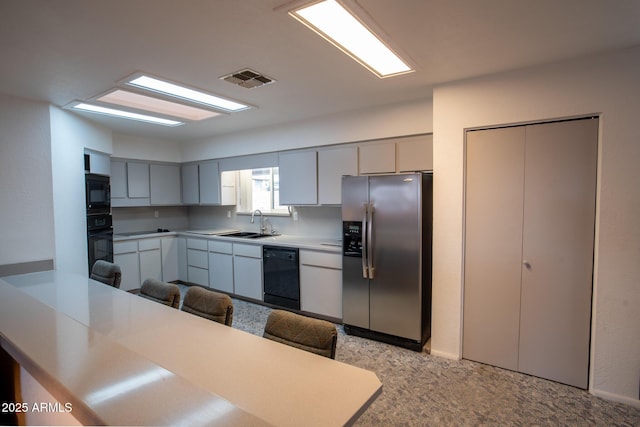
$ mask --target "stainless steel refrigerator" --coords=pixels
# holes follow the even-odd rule
[[[343,262],[343,322],[346,333],[374,339],[420,351],[430,336],[431,300],[432,193],[432,174],[415,173],[406,174],[363,176],[344,176],[342,183]]]

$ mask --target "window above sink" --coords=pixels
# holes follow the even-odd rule
[[[240,214],[250,214],[256,210],[260,210],[264,214],[274,214],[289,215],[289,211],[288,207],[279,204],[279,167],[265,167],[263,168],[247,169],[232,172],[237,173],[238,180],[237,191],[238,196],[237,201],[236,212]]]

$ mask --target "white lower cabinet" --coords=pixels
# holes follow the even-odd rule
[[[122,276],[120,289],[127,291],[140,288],[142,282],[148,278],[153,278],[159,280],[164,280],[163,275],[163,268],[161,246],[160,238],[149,238],[151,239],[130,240],[119,242],[114,242],[114,263],[120,266],[122,272]]]
[[[234,281],[233,258],[233,246],[231,242],[208,241],[209,259],[209,284],[211,288],[228,293],[234,293]]]
[[[121,289],[126,291],[140,288],[142,282],[148,278],[153,278],[167,282],[178,280],[212,288],[219,291],[256,300],[263,301],[263,283],[262,246],[258,244],[235,243],[228,241],[168,236],[159,238],[147,238],[114,242],[114,262],[120,266],[122,271]],[[299,250],[301,310],[306,312],[336,319],[342,319],[342,258],[341,254],[310,250]]]
[[[122,275],[120,289],[126,291],[140,288],[140,268],[138,252],[138,244],[136,240],[130,240],[132,241],[114,242],[114,263],[120,266]]]
[[[342,320],[342,256],[338,254],[306,250],[300,250],[300,286],[301,310]]]
[[[263,286],[262,263],[262,247],[259,245],[233,244],[233,260],[234,282],[235,294],[258,300],[263,300]]]
[[[142,239],[138,241],[138,251],[140,267],[140,283],[144,282],[146,279],[151,278],[158,280],[162,280],[162,259],[160,239],[158,238],[151,239]]]
[[[209,274],[207,240],[203,239],[189,239],[187,241],[187,270],[188,282],[209,287]]]
[[[162,269],[162,280],[166,282],[171,282],[179,280],[178,251],[178,238],[174,236],[161,238]]]
[[[188,282],[187,259],[187,239],[184,237],[177,237],[177,256],[178,280],[184,282]]]

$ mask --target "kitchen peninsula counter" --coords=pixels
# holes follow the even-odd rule
[[[382,385],[374,373],[309,353],[161,305],[81,276],[53,271],[0,278],[0,340],[3,348],[62,403],[73,403],[73,415],[82,423],[121,425],[245,425],[312,426],[349,425],[381,394]]]

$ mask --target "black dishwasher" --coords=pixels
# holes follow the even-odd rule
[[[299,264],[298,262],[299,252],[297,248],[263,245],[263,252],[264,302],[287,308],[300,310]]]

